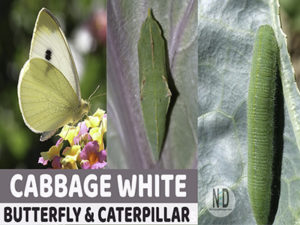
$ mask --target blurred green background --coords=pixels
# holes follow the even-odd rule
[[[40,9],[44,6],[51,11],[59,21],[69,43],[79,73],[82,98],[86,100],[99,84],[100,88],[97,93],[98,97],[93,98],[91,103],[92,107],[89,114],[91,114],[98,108],[106,110],[106,10],[106,0],[84,0],[43,1],[33,0],[29,1],[17,0],[0,1],[0,28],[1,32],[0,39],[0,168],[46,168],[37,163],[41,151],[46,151],[53,145],[58,138],[55,137],[45,142],[39,142],[40,135],[32,132],[26,127],[23,121],[18,104],[17,87],[19,73],[23,65],[28,58],[32,34],[36,18]]]
[[[283,30],[287,36],[287,40],[288,48],[291,58],[292,63],[295,70],[295,76],[297,83],[298,89],[300,89],[300,1],[298,0],[279,0],[280,4],[280,16]]]

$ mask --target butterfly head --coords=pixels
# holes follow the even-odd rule
[[[82,99],[81,100],[81,113],[80,113],[82,117],[85,115],[87,115],[89,111],[90,107],[90,106],[89,102]]]

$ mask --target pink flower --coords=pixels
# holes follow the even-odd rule
[[[53,169],[61,169],[62,167],[60,160],[60,157],[59,156],[55,156],[53,159],[53,160],[51,164]]]
[[[90,141],[92,139],[88,132],[88,129],[85,123],[86,122],[81,122],[80,125],[80,129],[78,134],[75,138],[74,136],[74,140],[73,140],[75,145],[79,145],[80,141],[83,139],[87,139],[87,141]]]
[[[83,149],[80,154],[80,157],[83,162],[81,167],[83,168],[81,169],[98,169],[103,168],[107,164],[105,160],[106,160],[106,152],[107,151],[103,150],[99,152],[99,146],[97,141],[91,141],[93,142],[88,142]]]
[[[45,165],[43,166],[47,165],[48,161],[49,160],[45,160],[43,157],[39,157],[38,163]]]
[[[56,141],[56,146],[59,147],[59,145],[63,142],[63,138],[59,138],[57,142]]]

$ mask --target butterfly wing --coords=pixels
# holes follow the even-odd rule
[[[18,85],[18,94],[19,104],[25,124],[34,132],[39,133],[47,131],[51,131],[61,127],[68,123],[73,121],[73,113],[77,111],[80,106],[77,96],[69,82],[66,78],[55,66],[40,58],[32,58],[27,61],[23,67],[20,73]]]
[[[49,62],[59,70],[66,78],[69,82],[78,97],[79,102],[81,98],[80,90],[79,81],[78,75],[71,52],[66,39],[61,29],[57,20],[47,9],[43,8],[39,12],[35,26],[31,43],[31,47],[30,51],[29,58],[41,58]]]
[[[57,129],[55,129],[55,130],[43,132],[40,137],[40,141],[42,142],[47,140],[51,138],[57,131]]]

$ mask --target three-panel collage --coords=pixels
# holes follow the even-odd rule
[[[100,0],[40,1],[5,0],[0,2],[0,128],[0,186],[3,192],[0,196],[0,224],[132,224],[269,225],[295,225],[300,223],[300,4],[297,0]],[[30,218],[30,209],[23,210],[27,204],[54,204],[48,215],[35,211]],[[65,214],[52,211],[64,203],[74,203],[73,214],[66,209]],[[123,203],[134,211],[119,210]],[[18,211],[14,207],[19,201],[24,207]],[[57,175],[64,175],[73,180],[61,180]],[[107,179],[100,180],[101,175],[107,175]],[[82,208],[75,208],[82,200]],[[89,213],[89,202],[94,205]],[[63,187],[68,194],[62,195]],[[95,204],[102,201],[102,207]],[[94,198],[99,195],[101,201]]]

